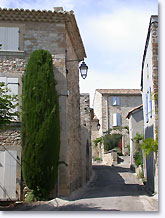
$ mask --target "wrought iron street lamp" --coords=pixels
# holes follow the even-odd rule
[[[80,69],[81,77],[84,79],[87,77],[88,67],[84,61],[83,60],[79,68]],[[67,57],[66,60],[66,70],[68,74],[67,63],[70,62],[75,62],[73,61],[79,62],[79,60],[67,60]]]
[[[83,61],[80,66],[79,69],[80,69],[81,77],[84,79],[87,77],[88,67],[85,63],[84,61]]]

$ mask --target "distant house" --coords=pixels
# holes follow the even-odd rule
[[[121,133],[122,135],[122,153],[125,154],[128,152],[127,147],[129,143],[129,137],[127,129],[121,128],[124,127],[128,127],[129,123],[126,117],[129,111],[143,103],[142,102],[141,91],[138,89],[96,89],[95,93],[93,107],[94,105],[94,112],[98,119],[99,120],[100,128],[98,131],[100,137],[108,131],[110,131],[110,133]],[[112,130],[112,129],[116,129],[117,130]],[[121,131],[118,130],[121,129]]]
[[[134,141],[132,140],[136,135],[136,133],[142,134],[143,136],[144,132],[144,125],[143,110],[143,106],[142,104],[139,106],[134,108],[128,113],[126,118],[130,119],[129,120],[129,128],[130,144],[130,168],[133,169],[135,168],[134,158],[135,150],[136,149]]]
[[[81,156],[84,148],[86,153],[86,148],[82,146],[80,118],[80,104],[79,81],[79,75],[78,71],[79,67],[79,62],[86,58],[85,50],[73,11],[68,12],[63,10],[62,8],[54,8],[54,11],[48,11],[16,9],[0,9],[0,44],[2,45],[0,51],[0,81],[3,81],[9,85],[13,93],[20,95],[18,111],[21,111],[21,100],[20,96],[22,91],[22,78],[25,72],[25,67],[32,52],[38,49],[48,50],[52,55],[54,71],[54,75],[56,80],[56,88],[59,96],[60,116],[61,137],[60,138],[61,143],[60,152],[60,161],[64,161],[68,166],[63,164],[59,165],[59,174],[58,183],[51,193],[52,197],[57,196],[67,196],[75,190],[82,186],[86,180],[86,175],[82,173],[84,166],[86,169],[86,163],[82,163],[86,160]],[[0,148],[0,153],[4,158],[6,154],[12,160],[13,156],[3,153],[7,145],[6,140],[6,132],[1,133]],[[20,195],[16,197],[16,183],[20,188],[21,184],[20,180],[13,177],[12,184],[8,184],[14,188],[12,192],[12,198],[20,199]],[[8,199],[8,194],[3,195],[5,190],[10,192],[11,187],[6,187],[6,185],[0,176],[0,185],[3,186],[3,193],[0,192],[0,198]],[[9,140],[14,144],[17,144],[20,152],[21,148],[20,143],[20,137],[16,135]],[[7,163],[0,163],[0,175],[9,175],[3,172],[7,169],[5,167]],[[16,161],[19,155],[12,151],[11,145],[10,147],[11,152],[15,158],[14,163],[16,169]],[[18,122],[21,121],[18,117]]]
[[[144,122],[144,137],[147,138],[151,138],[156,139],[157,135],[158,127],[158,16],[154,15],[155,16],[151,16],[149,24],[148,32],[146,40],[145,46],[142,63],[141,78],[141,87],[143,104]],[[147,158],[146,162],[147,168],[147,185],[148,189],[152,192],[157,191],[158,175],[157,159],[157,155],[156,154],[152,154]],[[156,168],[155,165],[155,160],[156,162]]]

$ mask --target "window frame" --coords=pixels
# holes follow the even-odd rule
[[[115,106],[119,106],[120,104],[120,100],[119,96],[113,96],[112,99],[112,105]]]
[[[25,28],[25,24],[17,23],[5,23],[1,21],[0,23],[0,27],[4,27],[11,28],[9,27],[19,28],[19,33],[18,37],[19,35],[18,44],[18,50],[4,50],[0,49],[0,53],[6,53],[10,52],[10,54],[14,53],[13,54],[17,52],[17,53],[22,51],[23,53],[24,49],[24,40]]]
[[[18,84],[18,91],[17,89],[18,95],[18,103],[17,110],[20,114],[21,110],[22,101],[21,103],[21,97],[20,97],[22,93],[22,75],[16,73],[10,74],[12,73],[8,73],[4,74],[0,73],[0,77],[8,78],[12,79],[13,78],[18,79],[18,83],[13,83],[9,82],[10,86],[12,84]],[[18,116],[16,121],[19,122],[20,122],[21,118],[21,116]]]

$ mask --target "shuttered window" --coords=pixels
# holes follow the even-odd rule
[[[18,82],[18,78],[12,78],[4,77],[0,77],[0,82],[3,82],[8,85],[9,93],[11,95],[15,94],[13,95],[18,95],[18,87],[19,83]],[[18,107],[16,107],[16,108],[11,111],[14,112],[18,111]],[[15,119],[17,120],[18,119],[15,115],[14,118]]]
[[[145,113],[146,117],[145,115],[146,119],[146,123],[147,122],[149,121],[148,114],[148,93],[146,93],[145,98]]]
[[[19,28],[15,27],[0,27],[0,43],[2,46],[1,45],[1,50],[12,51],[18,51],[19,49]]]
[[[148,94],[148,111],[149,117],[152,117],[152,100],[151,91],[151,87],[149,87]]]
[[[121,124],[121,117],[119,113],[114,113],[113,116],[113,126],[120,126]]]
[[[112,105],[120,105],[120,98],[115,96],[112,98]]]
[[[0,199],[4,200],[11,199],[15,200],[16,198],[16,165],[17,151],[11,150],[7,151],[0,151]]]

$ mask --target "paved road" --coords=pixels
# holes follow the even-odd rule
[[[129,157],[122,157],[122,162],[115,166],[107,166],[100,164],[96,164],[93,166],[94,174],[94,178],[83,191],[76,195],[69,201],[60,199],[56,199],[38,206],[30,207],[29,208],[25,207],[25,210],[40,210],[63,211],[157,211],[158,207],[157,200],[153,197],[148,196],[144,189],[144,187],[136,177],[136,175],[130,171],[129,166]]]

